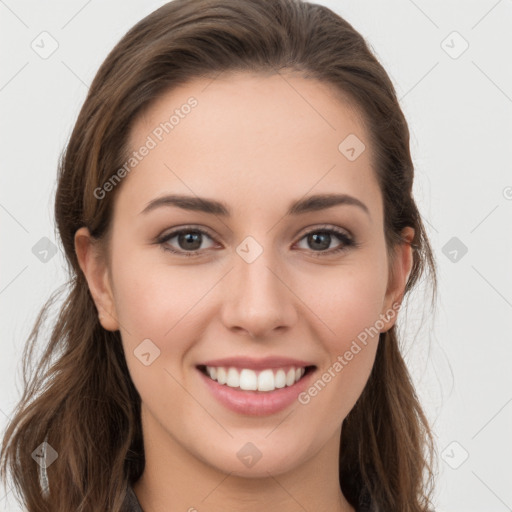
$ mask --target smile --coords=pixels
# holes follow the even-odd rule
[[[220,367],[200,365],[198,368],[211,379],[222,385],[247,391],[269,392],[286,387],[292,386],[302,378],[308,370],[314,367],[299,367],[291,366],[279,368],[271,368],[260,370],[255,370],[246,368]]]
[[[285,410],[297,401],[299,394],[305,390],[316,373],[316,366],[283,366],[275,368],[267,368],[253,369],[229,366],[197,365],[196,369],[209,394],[222,406],[238,414],[249,416],[265,416],[275,414]]]

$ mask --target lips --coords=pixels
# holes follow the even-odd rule
[[[222,405],[240,414],[258,416],[273,414],[290,406],[312,378],[317,367],[309,361],[282,357],[269,357],[261,359],[257,359],[246,357],[233,357],[206,361],[202,364],[196,365],[202,380],[213,395]]]
[[[307,366],[308,369],[299,380],[290,386],[285,385],[284,387],[266,391],[252,390],[244,390],[219,383],[198,368],[197,373],[207,390],[218,403],[236,413],[247,416],[265,416],[275,414],[286,409],[296,402],[298,397],[310,384],[316,373],[315,366]]]

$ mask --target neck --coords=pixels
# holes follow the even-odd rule
[[[308,457],[299,465],[285,472],[265,471],[260,463],[258,476],[243,476],[234,471],[224,472],[193,455],[173,438],[156,423],[148,422],[144,429],[146,436],[152,442],[145,442],[145,469],[140,479],[134,484],[133,488],[144,512],[167,512],[172,509],[193,512],[224,512],[231,509],[240,512],[294,512],[308,510],[319,512],[356,512],[341,493],[338,474],[340,429],[324,444],[320,451]]]

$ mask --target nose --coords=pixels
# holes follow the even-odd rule
[[[267,339],[278,333],[282,335],[285,331],[290,330],[297,320],[297,298],[293,293],[293,284],[290,280],[290,273],[283,272],[272,256],[270,251],[264,251],[256,260],[249,263],[242,258],[235,255],[235,266],[228,275],[224,284],[225,288],[224,292],[227,299],[223,300],[221,316],[224,326],[233,332],[244,333],[255,339]]]

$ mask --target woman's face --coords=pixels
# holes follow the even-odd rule
[[[109,250],[108,281],[94,290],[106,329],[120,329],[130,375],[142,399],[142,415],[147,451],[150,443],[161,453],[185,453],[212,467],[246,476],[276,474],[292,469],[338,443],[341,425],[365,386],[375,358],[379,332],[389,330],[396,318],[396,306],[410,267],[410,254],[405,245],[396,260],[397,278],[391,283],[384,235],[382,198],[371,164],[369,142],[355,111],[339,100],[325,84],[295,76],[232,74],[212,80],[197,80],[163,95],[134,125],[130,136],[131,149],[138,152],[137,162],[118,186]],[[215,382],[200,370],[208,363],[215,367],[214,376],[222,379],[221,365],[226,368],[228,385]],[[241,374],[244,387],[270,389],[294,382],[304,366],[311,367],[296,384],[266,391],[236,389]],[[212,213],[198,208],[198,198],[216,202]],[[340,201],[311,201],[312,196],[345,195]],[[180,206],[164,197],[184,196]]]

